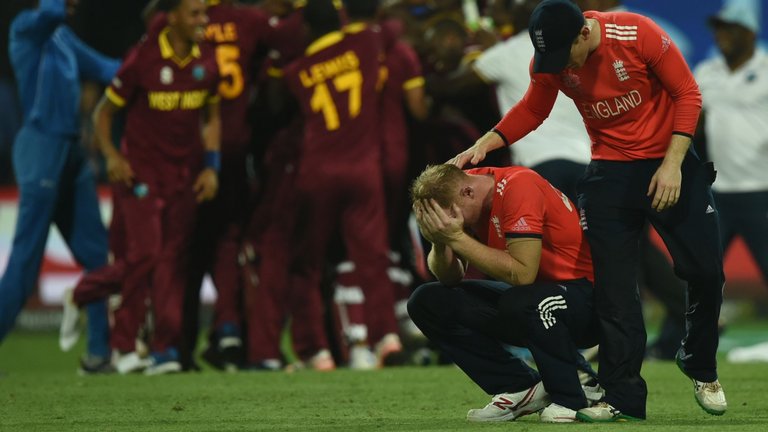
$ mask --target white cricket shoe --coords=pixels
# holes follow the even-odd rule
[[[152,360],[147,357],[142,357],[135,352],[131,352],[123,354],[116,352],[113,355],[112,363],[116,371],[121,374],[126,374],[134,372],[139,372],[144,370],[152,364]]]
[[[349,368],[353,370],[363,371],[364,370],[373,370],[378,368],[378,361],[375,354],[366,345],[356,344],[351,347],[349,351]]]
[[[567,423],[576,421],[576,411],[555,403],[552,403],[542,410],[540,414],[540,421],[548,423]]]
[[[467,412],[467,420],[473,422],[495,422],[512,421],[519,417],[540,411],[549,405],[551,401],[541,381],[529,389],[515,393],[504,393],[495,395],[492,399],[491,402],[481,409],[472,409]]]
[[[694,386],[694,392],[696,401],[703,410],[709,414],[719,416],[724,414],[727,409],[727,403],[723,389],[718,380],[711,382],[703,382],[692,379]]]
[[[676,359],[677,367],[694,383],[694,395],[697,402],[702,409],[709,414],[719,416],[724,414],[727,409],[727,403],[723,389],[718,380],[711,382],[705,382],[699,381],[689,376],[684,368],[678,352]]]
[[[79,319],[80,317],[79,309],[73,300],[73,294],[74,288],[68,288],[64,293],[62,304],[63,307],[62,320],[60,324],[59,345],[61,350],[65,352],[69,351],[75,346],[79,339],[81,332]]]
[[[581,385],[589,406],[593,406],[605,397],[605,392],[599,384],[595,383],[593,386],[585,385]]]
[[[641,420],[640,418],[637,418],[624,414],[619,410],[606,402],[601,401],[589,407],[581,409],[576,413],[576,419],[583,422],[619,422]]]

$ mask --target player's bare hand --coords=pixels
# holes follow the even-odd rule
[[[464,219],[460,209],[454,204],[447,210],[442,208],[436,201],[432,200],[420,200],[414,204],[414,208],[418,224],[425,238],[433,243],[448,245],[462,236],[463,232]]]
[[[115,183],[122,183],[127,186],[131,186],[134,178],[134,173],[128,161],[120,154],[115,152],[115,153],[107,157],[106,158],[106,168],[109,181]]]
[[[199,174],[193,187],[193,189],[196,195],[196,199],[198,203],[211,200],[216,196],[218,189],[218,176],[215,170],[210,168],[206,168]]]
[[[647,194],[647,196],[653,197],[652,208],[660,212],[675,205],[679,200],[681,188],[682,176],[680,167],[673,164],[662,163],[655,173],[650,182]]]
[[[476,141],[474,145],[468,149],[460,153],[448,161],[447,163],[452,164],[462,169],[468,162],[469,164],[476,165],[485,159],[487,153],[491,151],[504,146],[504,142],[498,134],[494,132],[487,132],[486,134]]]

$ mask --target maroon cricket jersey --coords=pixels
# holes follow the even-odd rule
[[[382,93],[382,112],[383,124],[387,125],[383,132],[384,140],[388,149],[401,148],[406,152],[408,131],[404,109],[404,95],[408,90],[418,87],[423,87],[425,83],[422,73],[421,65],[415,50],[404,41],[399,40],[399,36],[390,26],[381,25],[381,34],[384,42],[386,58],[384,68],[386,79]]]
[[[106,91],[106,95],[115,105],[126,108],[126,125],[124,135],[123,150],[132,166],[159,166],[187,164],[203,152],[201,132],[202,116],[201,110],[209,103],[218,103],[217,88],[219,84],[218,70],[212,52],[202,45],[195,45],[187,58],[181,59],[176,56],[168,39],[170,29],[166,28],[155,37],[146,37],[132,49],[111,84]]]
[[[227,152],[231,146],[247,145],[250,139],[252,130],[247,113],[250,103],[253,80],[259,65],[257,52],[266,41],[273,30],[269,23],[269,18],[265,12],[253,6],[226,4],[220,4],[218,0],[208,0],[209,7],[207,12],[210,21],[205,30],[205,39],[213,45],[221,79],[218,90],[221,100],[222,136],[222,151]]]
[[[304,56],[291,63],[285,70],[285,77],[288,87],[298,100],[305,119],[305,130],[302,157],[310,163],[316,162],[341,161],[345,163],[380,163],[381,141],[379,130],[379,90],[381,48],[378,36],[369,30],[362,30],[355,33],[337,31],[326,34],[309,45]]]

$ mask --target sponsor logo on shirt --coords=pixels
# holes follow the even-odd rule
[[[637,26],[626,26],[618,25],[611,23],[607,23],[605,26],[606,34],[606,38],[610,39],[614,39],[622,41],[632,41],[637,40]]]
[[[149,108],[161,111],[170,111],[178,109],[187,110],[192,110],[201,108],[204,104],[208,95],[208,90],[196,90],[190,91],[149,92],[148,96]]]
[[[600,101],[593,103],[582,103],[581,106],[585,117],[589,119],[605,119],[618,116],[639,106],[643,102],[641,94],[636,90],[632,90],[624,95]]]
[[[491,219],[498,237],[503,238],[504,237],[502,233],[500,221],[498,217],[499,216],[493,216]]]
[[[622,60],[614,60],[613,65],[617,78],[622,82],[627,80],[630,78],[624,66],[624,64]]]
[[[173,81],[173,73],[172,69],[168,66],[165,66],[161,68],[159,78],[161,83],[165,85],[169,85],[174,82]]]
[[[705,214],[710,214],[715,212],[714,208],[710,205],[708,205],[705,211]]]
[[[531,230],[524,217],[520,217],[516,223],[511,227],[512,231],[520,232],[525,231],[529,231]]]

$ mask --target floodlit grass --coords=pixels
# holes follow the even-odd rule
[[[337,371],[328,373],[300,372],[292,374],[263,372],[226,375],[210,371],[169,376],[145,377],[140,375],[83,377],[75,375],[77,353],[58,352],[55,335],[16,332],[0,348],[0,431],[242,431],[265,430],[305,431],[499,431],[565,428],[570,429],[611,429],[659,431],[765,431],[768,427],[768,364],[733,365],[721,360],[720,374],[729,402],[729,411],[722,417],[707,416],[694,402],[691,384],[671,362],[645,363],[644,374],[649,386],[648,421],[619,424],[546,425],[538,423],[538,416],[528,416],[510,424],[469,424],[464,419],[467,409],[484,406],[490,400],[454,366],[394,368],[372,372]]]

